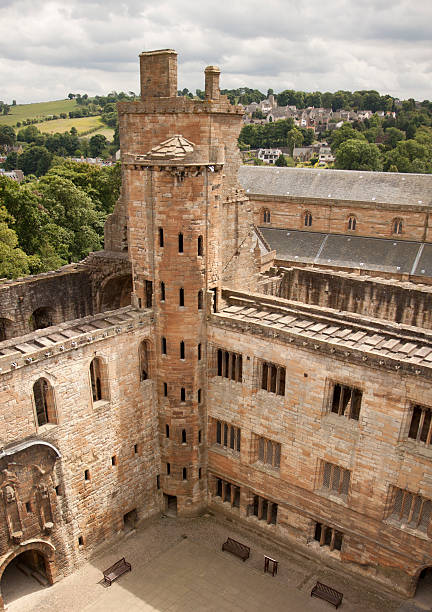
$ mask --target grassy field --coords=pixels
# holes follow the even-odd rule
[[[7,125],[15,127],[17,122],[21,122],[26,119],[41,118],[50,115],[58,115],[61,113],[66,113],[77,108],[77,104],[75,100],[65,99],[67,100],[61,100],[46,102],[11,106],[9,114],[5,116],[1,115],[0,118],[0,124]],[[39,123],[35,125],[39,127]]]
[[[17,122],[22,122],[27,119],[41,118],[62,113],[68,113],[78,107],[75,100],[67,99],[40,103],[27,104],[11,106],[10,112],[7,116],[0,115],[0,125],[8,125],[13,127],[17,132],[20,128],[15,127]],[[114,131],[102,123],[99,116],[88,117],[69,119],[58,119],[34,124],[41,132],[49,134],[68,131],[73,127],[77,129],[79,134],[95,128],[99,128],[88,135],[89,138],[96,134],[103,134],[108,140],[112,140]]]
[[[101,121],[100,116],[91,116],[93,117],[88,117],[69,119],[61,119],[44,122],[36,125],[36,126],[41,132],[53,134],[53,133],[69,131],[74,126],[80,134],[90,129],[97,128],[104,129],[107,127]],[[91,135],[92,135],[97,132],[92,132]]]

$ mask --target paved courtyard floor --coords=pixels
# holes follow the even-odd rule
[[[297,552],[281,549],[249,530],[244,530],[225,518],[207,516],[197,519],[158,518],[150,521],[101,550],[97,556],[74,573],[50,587],[39,589],[30,593],[24,587],[20,590],[12,583],[2,585],[8,612],[184,612],[324,612],[333,609],[329,603],[310,597],[310,591],[317,579],[345,593],[341,609],[350,612],[414,612],[432,609],[432,602],[420,605],[412,600],[405,602],[359,578],[340,573],[322,563],[303,556]],[[123,556],[132,564],[132,572],[125,574],[109,587],[102,585],[102,570]],[[221,546],[228,535],[251,546],[251,557],[245,562],[228,553],[222,553]],[[263,573],[263,553],[280,560],[279,573],[274,577]]]

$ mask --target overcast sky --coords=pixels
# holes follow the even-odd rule
[[[325,91],[371,89],[403,98],[432,99],[432,0],[281,0],[125,0],[0,0],[0,101],[23,103],[64,98],[69,93],[107,94],[110,90],[139,92],[138,73],[138,56],[141,51],[172,47],[178,52],[179,70],[179,88],[203,89],[203,68],[211,63],[222,69],[221,86],[227,88],[247,86],[267,91],[270,87],[278,92],[288,88]]]

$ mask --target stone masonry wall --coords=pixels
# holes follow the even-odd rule
[[[342,311],[348,311],[396,322],[428,329],[432,329],[432,294],[430,287],[407,282],[400,282],[351,274],[332,272],[309,268],[291,268],[285,270],[281,283],[274,286],[275,295],[288,299],[308,304],[314,304]]]
[[[155,372],[151,325],[149,316],[145,324],[92,342],[78,345],[72,349],[45,359],[43,365],[37,363],[25,366],[2,376],[0,391],[0,448],[25,439],[33,438],[50,442],[61,452],[61,458],[56,461],[50,493],[55,501],[54,526],[48,540],[56,546],[55,562],[56,572],[60,576],[68,573],[91,555],[95,548],[124,527],[124,515],[136,509],[136,520],[141,520],[161,509],[161,500],[156,478],[160,471],[157,418],[155,410]],[[53,386],[56,423],[37,426],[32,385],[42,376]],[[92,397],[89,368],[93,357],[100,358],[102,366],[102,399],[94,402]],[[149,342],[150,371],[148,380],[140,381],[139,346],[146,338]],[[0,562],[13,552],[17,546],[2,535],[0,546]]]
[[[218,477],[241,487],[240,508],[230,509],[228,502],[222,505],[242,518],[284,540],[296,542],[311,554],[327,554],[348,564],[351,569],[367,574],[405,593],[412,593],[418,569],[431,562],[429,537],[408,529],[402,530],[387,520],[390,486],[405,488],[428,499],[432,498],[431,451],[407,440],[412,404],[420,402],[431,406],[432,392],[430,382],[389,373],[336,360],[251,334],[227,330],[217,324],[217,314],[209,327],[209,386],[208,390],[209,446],[209,477]],[[329,406],[332,384],[337,382],[356,387],[363,392],[359,422],[330,412]],[[324,460],[352,471],[347,500],[330,495],[322,487],[321,463]],[[243,357],[243,383],[217,376],[213,347],[241,353]],[[284,397],[261,389],[258,367],[260,359],[286,367],[286,384]],[[281,469],[274,469],[258,461],[252,439],[257,434],[281,444]],[[217,444],[212,430],[214,418],[241,428],[241,452],[236,453]],[[315,521],[325,524],[344,533],[342,551],[330,551],[313,540]],[[278,504],[277,525],[269,525],[248,514],[252,494]],[[220,504],[214,490],[210,486],[213,503]]]
[[[428,208],[420,205],[416,207],[408,206],[404,207],[370,202],[361,203],[353,201],[331,201],[325,202],[307,197],[301,198],[279,198],[275,196],[263,196],[251,194],[250,198],[254,208],[254,223],[258,226],[265,225],[269,227],[283,228],[326,233],[345,234],[386,238],[396,237],[393,231],[393,221],[396,217],[402,219],[403,225],[402,233],[397,235],[397,240],[409,240],[430,242],[432,238]],[[348,219],[350,215],[356,215],[356,230],[348,230]],[[304,218],[306,210],[312,214],[312,223],[311,227],[305,227]],[[270,209],[271,219],[270,223],[264,223],[262,209]]]

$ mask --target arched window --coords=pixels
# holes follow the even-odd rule
[[[139,362],[140,380],[142,381],[146,380],[150,378],[149,367],[149,348],[148,341],[144,339],[141,343],[139,347]]]
[[[197,253],[198,256],[203,256],[203,237],[201,234],[199,237],[198,235]]]
[[[263,224],[264,223],[270,223],[271,219],[271,214],[269,209],[267,208],[263,208],[261,212],[261,216]]]
[[[106,395],[106,391],[104,388],[102,377],[102,363],[100,358],[96,357],[92,360],[90,366],[90,375],[92,394],[93,401],[98,401],[103,399],[107,399]]]
[[[47,423],[57,423],[54,402],[54,396],[52,387],[48,381],[44,378],[40,378],[33,384],[33,392],[37,418],[38,426],[44,425]]]
[[[39,329],[43,329],[52,326],[54,323],[54,312],[52,308],[46,307],[42,307],[35,310],[32,314],[30,318],[30,327],[32,331]]]
[[[312,216],[311,212],[307,211],[304,214],[304,226],[306,227],[310,227],[312,224]]]
[[[348,219],[348,230],[353,231],[356,229],[356,218],[354,215],[350,215]]]
[[[8,319],[4,318],[0,318],[0,342],[9,338],[10,334],[11,324],[12,322]]]
[[[392,233],[397,235],[402,234],[403,228],[403,220],[400,218],[395,218],[392,222]]]

